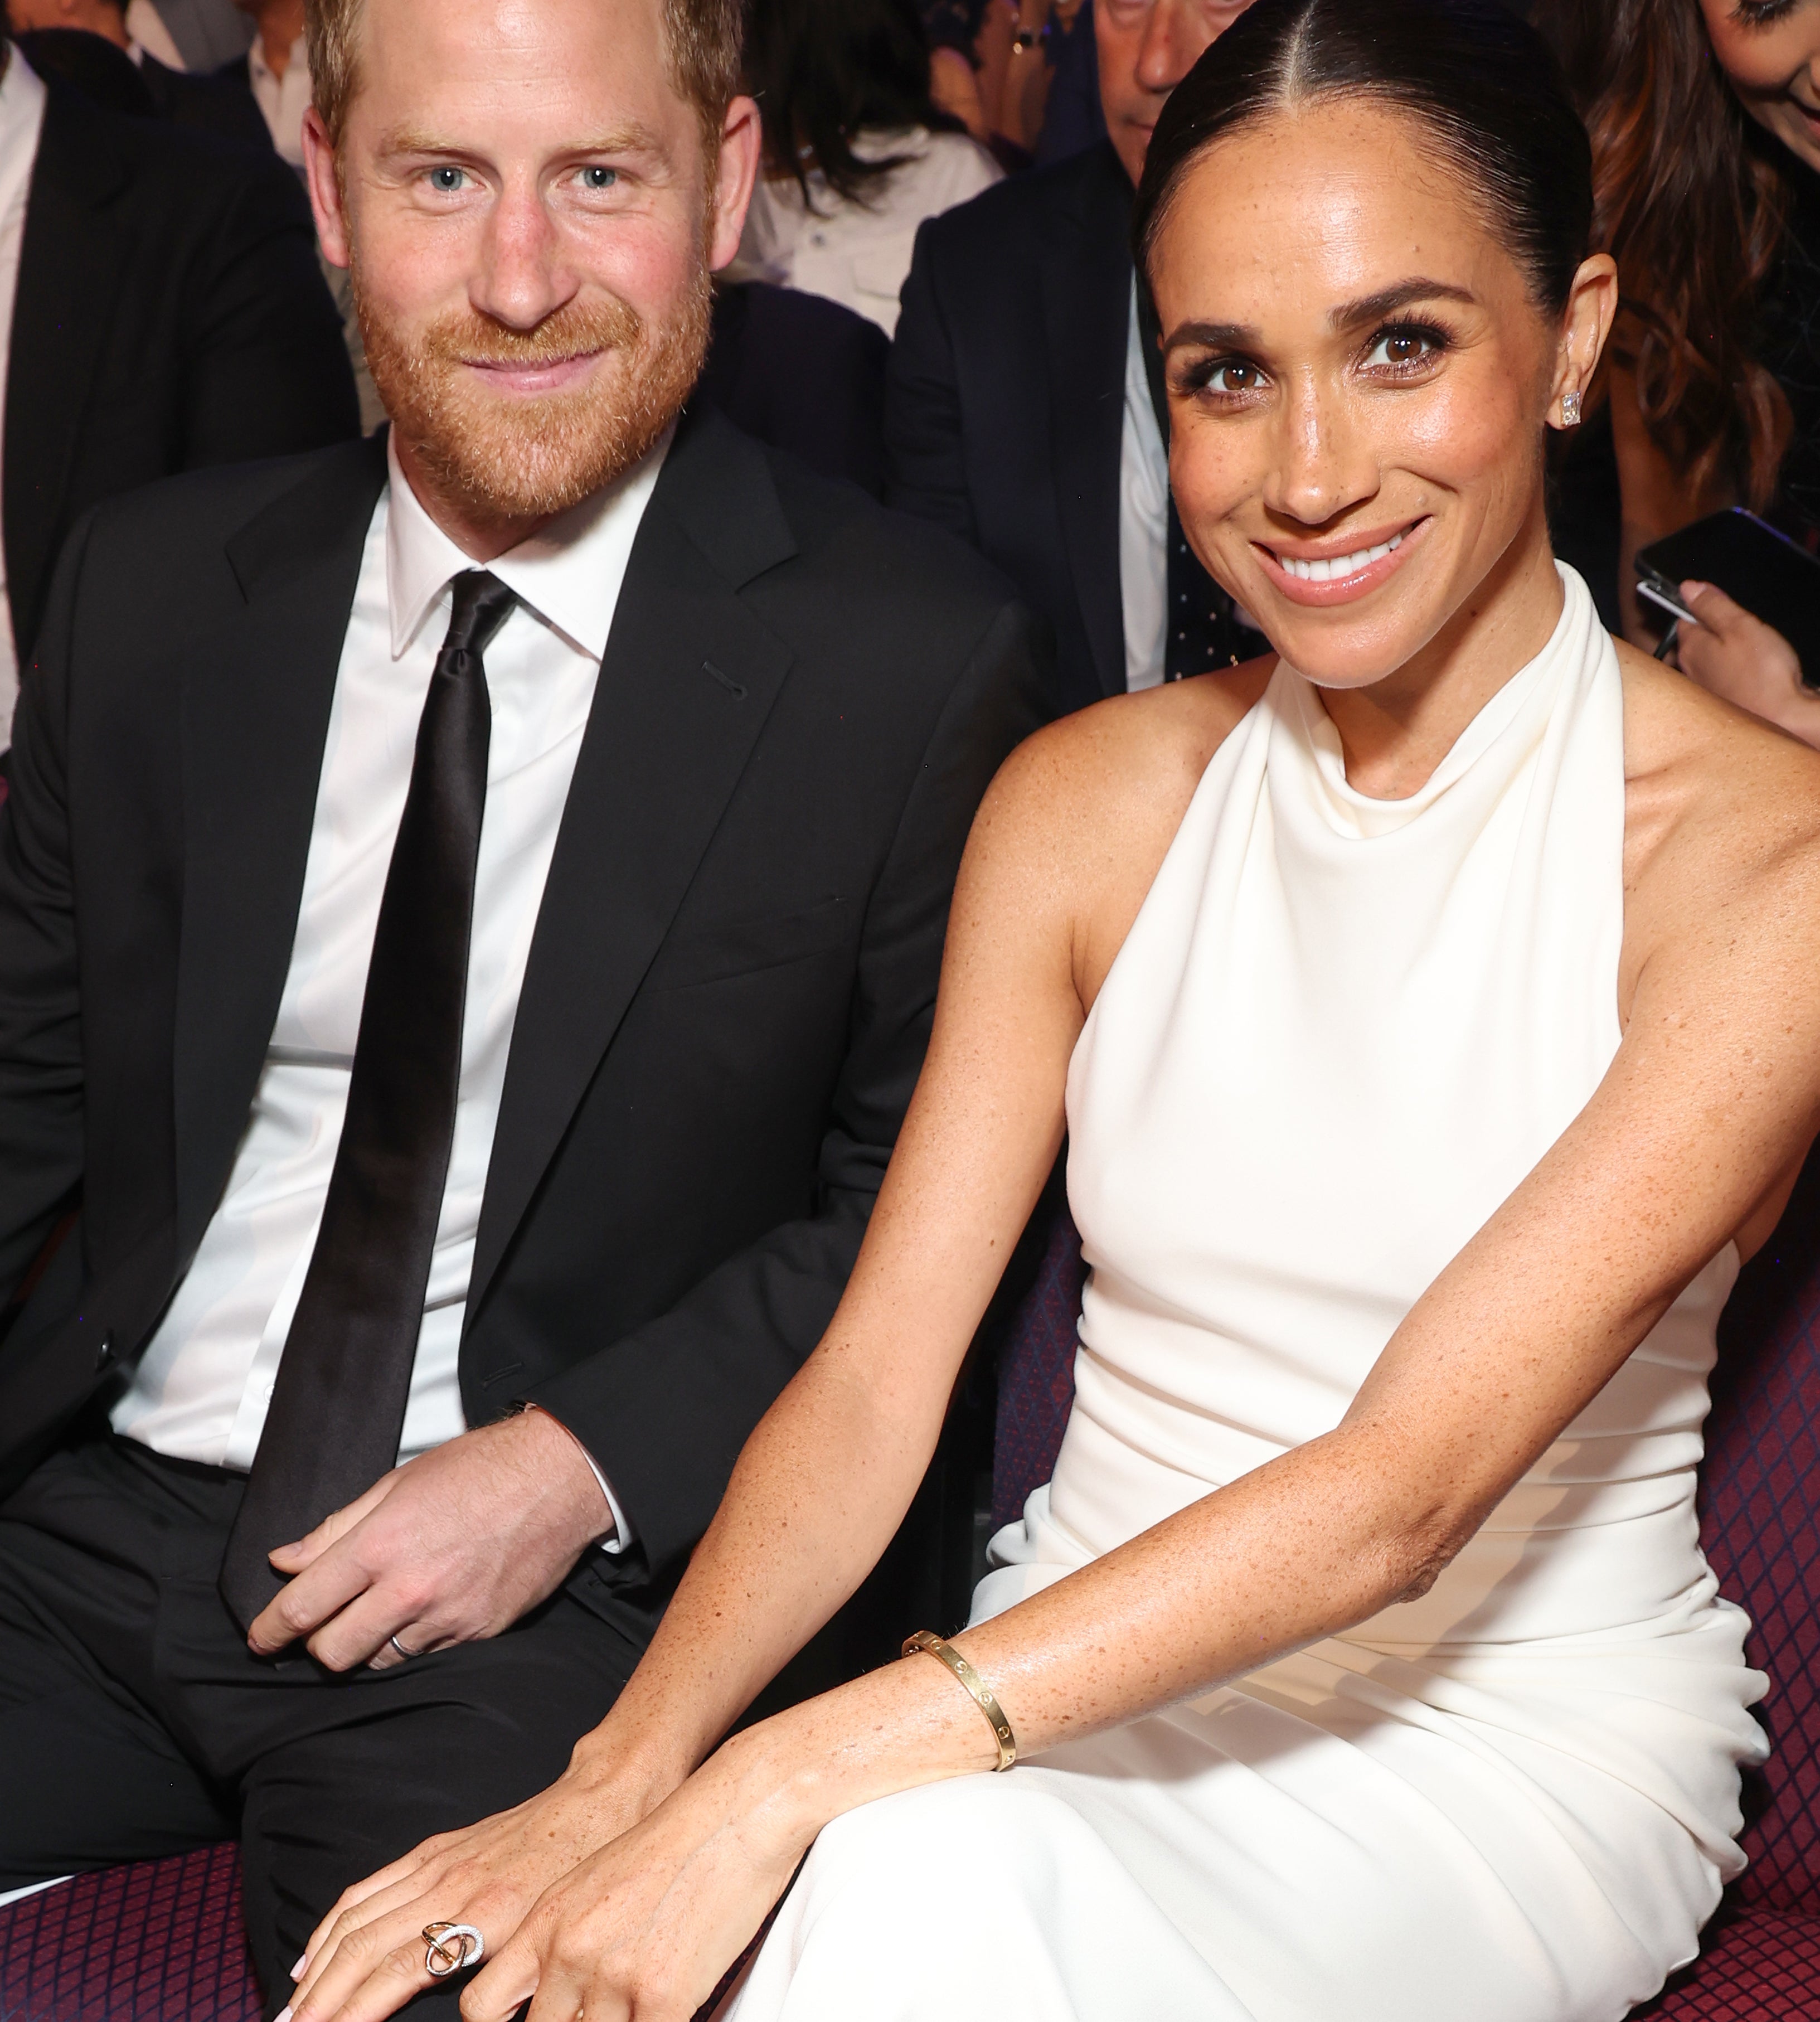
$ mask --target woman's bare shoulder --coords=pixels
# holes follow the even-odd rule
[[[1107,699],[1058,721],[1027,739],[1003,766],[990,797],[998,819],[1043,831],[1064,834],[1090,845],[1100,837],[1130,837],[1162,824],[1172,835],[1215,752],[1262,695],[1276,662],[1272,655],[1217,673]]]
[[[1625,687],[1626,785],[1633,799],[1655,799],[1691,827],[1723,831],[1746,856],[1765,849],[1778,853],[1804,837],[1820,838],[1820,755],[1796,739],[1715,696],[1624,641],[1616,643]]]
[[[1820,754],[1701,689],[1689,680],[1621,641],[1618,648],[1625,685],[1627,935],[1632,911],[1645,933],[1686,923],[1688,909],[1760,899],[1782,919],[1782,929],[1810,935],[1820,953]],[[1789,916],[1786,907],[1804,895],[1815,902]]]
[[[994,936],[1013,935],[1020,920],[1064,954],[1070,986],[1082,1008],[1090,1006],[1162,862],[1212,757],[1264,691],[1275,657],[1130,695],[1111,699],[1057,722],[1025,742],[1001,768],[977,816],[956,903],[958,918],[987,922]]]

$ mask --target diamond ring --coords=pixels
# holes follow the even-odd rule
[[[472,1925],[438,1921],[424,1927],[421,1935],[426,1944],[425,1969],[433,1978],[442,1979],[479,1962],[484,1953],[486,1942],[481,1932]]]

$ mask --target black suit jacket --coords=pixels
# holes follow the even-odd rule
[[[295,177],[280,162],[169,125],[119,118],[53,83],[30,188],[5,379],[2,509],[8,591],[21,664],[29,658],[42,615],[53,562],[73,521],[97,501],[179,470],[308,449],[358,433],[358,411],[340,323],[317,263],[312,224]]]
[[[576,1578],[599,1601],[649,1613],[711,1516],[744,1438],[823,1330],[851,1268],[927,1043],[950,888],[975,806],[998,765],[1041,717],[1034,623],[997,575],[956,544],[764,451],[709,410],[680,431],[640,531],[613,625],[528,958],[473,1263],[459,1377],[470,1425],[534,1398],[569,1425],[603,1465],[638,1535],[623,1560],[590,1554]],[[78,1189],[82,1218],[0,1348],[0,1476],[16,1476],[143,1343],[196,1250],[244,1130],[290,959],[335,673],[384,456],[376,441],[282,463],[191,476],[108,505],[72,538],[21,705],[11,797],[0,812],[0,1298]]]
[[[273,151],[270,132],[250,89],[238,89],[232,79],[174,70],[146,53],[138,68],[157,115],[177,124],[195,126],[264,154]]]
[[[1109,142],[1051,169],[1003,183],[920,228],[888,369],[885,427],[888,503],[947,526],[998,564],[1056,630],[1055,708],[1069,711],[1126,688],[1119,561],[1119,473],[1131,284],[1130,186]]]
[[[716,288],[710,350],[695,397],[712,402],[746,433],[791,454],[825,476],[846,478],[878,497],[884,483],[883,413],[888,341],[878,326],[841,305],[809,293],[760,282],[723,284]]]

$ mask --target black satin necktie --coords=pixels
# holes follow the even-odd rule
[[[411,779],[385,881],[363,998],[342,1130],[307,1276],[283,1353],[249,1483],[224,1556],[220,1590],[245,1628],[286,1584],[267,1557],[359,1496],[396,1464],[445,1188],[456,1112],[477,856],[485,803],[491,714],[483,655],[516,600],[490,573],[469,570],[454,578],[452,615],[420,718]]]

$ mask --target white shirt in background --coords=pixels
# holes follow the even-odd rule
[[[172,1303],[111,1415],[114,1429],[165,1454],[243,1471],[250,1468],[316,1235],[339,1138],[380,901],[410,780],[419,718],[451,611],[450,578],[472,564],[418,502],[392,454],[389,482],[370,524],[336,681],[290,965],[249,1121],[223,1197]],[[399,1455],[404,1461],[465,1431],[457,1365],[475,1242],[524,969],[566,799],[631,549],[665,456],[667,441],[628,476],[488,566],[521,599],[484,655],[492,718],[453,1145]],[[607,1490],[621,1546],[629,1537],[623,1513]]]
[[[904,156],[900,166],[867,188],[862,200],[847,200],[830,189],[818,170],[809,175],[810,205],[794,179],[760,180],[754,192],[738,255],[727,274],[734,281],[762,280],[825,296],[873,320],[889,336],[895,334],[902,286],[910,271],[916,232],[922,221],[958,206],[1003,178],[990,153],[965,133],[935,133],[917,126],[904,130],[863,130],[851,143],[855,156],[870,162]]]
[[[1161,684],[1165,675],[1168,595],[1167,546],[1169,498],[1168,457],[1152,401],[1143,356],[1134,276],[1129,319],[1121,453],[1119,515],[1120,575],[1128,691],[1134,692]]]
[[[275,73],[265,57],[263,38],[256,36],[248,52],[249,76],[253,94],[269,130],[278,155],[292,166],[301,169],[304,162],[301,135],[303,118],[312,100],[305,38],[300,35],[292,46],[282,78]]]
[[[0,76],[0,405],[3,405],[9,358],[9,348],[29,190],[42,128],[47,95],[43,85],[16,46],[8,51],[3,76]],[[6,588],[4,546],[0,543],[0,751],[10,747],[12,722],[18,692],[17,655]]]
[[[125,13],[125,25],[132,44],[129,52],[137,64],[147,53],[171,70],[183,71],[188,68],[173,40],[151,0],[129,0]]]

